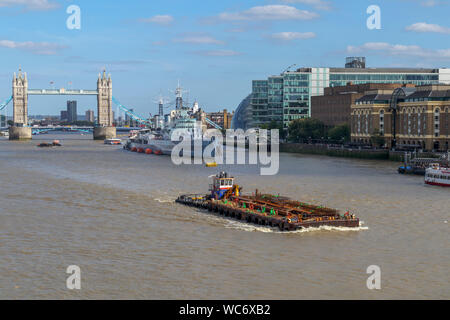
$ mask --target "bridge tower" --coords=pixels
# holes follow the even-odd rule
[[[28,123],[28,81],[26,73],[21,74],[23,73],[20,67],[17,77],[15,72],[14,74],[12,83],[13,99],[13,120],[14,124],[9,130],[9,139],[12,140],[31,139],[31,128],[27,127]]]
[[[112,116],[113,116],[112,103],[112,84],[111,75],[106,76],[106,72],[104,69],[102,77],[99,73],[97,82],[98,100],[98,126],[104,126],[109,127],[113,125],[113,121]]]
[[[97,85],[98,97],[97,96],[98,118],[97,125],[94,129],[94,140],[101,140],[108,139],[116,137],[116,129],[113,125],[112,93],[112,84],[111,75],[106,76],[106,70],[104,70],[102,75],[98,75]]]
[[[19,68],[18,77],[14,72],[12,88],[13,94],[13,121],[15,126],[26,126],[28,123],[28,82],[26,73],[22,74],[22,70]]]

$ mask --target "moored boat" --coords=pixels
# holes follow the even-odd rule
[[[428,169],[426,169],[425,179],[425,183],[429,185],[442,186],[446,187],[450,187],[450,168],[440,166],[440,164],[436,163],[431,165]]]
[[[41,143],[38,145],[37,146],[42,148],[49,147],[61,147],[62,145],[59,140],[55,140],[51,143]]]
[[[122,140],[120,139],[105,139],[104,142],[104,144],[111,145],[120,145],[122,144]]]

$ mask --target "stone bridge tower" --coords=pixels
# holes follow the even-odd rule
[[[97,125],[94,129],[94,140],[100,140],[114,138],[116,137],[116,129],[113,125],[113,121],[112,96],[112,81],[110,75],[106,76],[106,71],[104,70],[102,75],[99,74],[97,82],[97,90],[98,94],[97,98],[98,108],[98,116]]]
[[[22,71],[19,67],[19,72],[17,76],[15,72],[14,74],[12,84],[13,108],[13,119],[14,125],[9,127],[9,140],[20,140],[24,139],[27,140],[32,138],[32,132],[31,127],[28,127],[28,82],[26,73],[22,73]]]
[[[104,69],[102,77],[99,73],[97,82],[98,100],[98,126],[107,127],[111,127],[113,124],[112,96],[112,84],[111,75],[106,76],[106,72]]]
[[[14,72],[12,87],[13,97],[13,118],[14,126],[26,126],[28,123],[28,82],[26,73],[21,74],[23,70],[19,69],[18,77]]]

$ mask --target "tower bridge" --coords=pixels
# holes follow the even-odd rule
[[[74,89],[30,89],[26,72],[24,73],[20,68],[18,74],[14,73],[12,84],[12,96],[0,105],[0,111],[4,109],[12,100],[13,104],[13,121],[14,125],[9,128],[10,134],[10,140],[25,139],[31,139],[32,133],[32,129],[28,125],[28,97],[31,95],[89,95],[97,97],[97,122],[94,128],[93,133],[95,141],[116,137],[116,129],[113,125],[113,103],[118,104],[118,106],[132,117],[142,123],[147,124],[145,119],[141,118],[119,103],[113,98],[112,91],[112,82],[111,75],[106,75],[106,71],[98,75],[96,90]]]

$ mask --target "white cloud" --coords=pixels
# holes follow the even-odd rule
[[[150,23],[155,23],[157,24],[166,26],[171,24],[174,20],[174,19],[172,16],[168,15],[155,15],[155,16],[148,18],[140,19],[141,22]]]
[[[192,52],[195,54],[205,56],[213,56],[220,57],[235,56],[242,55],[242,53],[231,50],[212,50],[210,51],[198,51]]]
[[[425,0],[427,1],[422,1],[421,4],[422,6],[429,7],[433,7],[438,5],[442,3],[441,2],[436,0]]]
[[[329,10],[331,9],[331,5],[329,1],[317,0],[281,0],[282,2],[287,3],[292,3],[290,4],[298,3],[312,6],[319,10]]]
[[[303,33],[297,32],[279,32],[281,33],[276,33],[268,35],[266,37],[274,40],[283,41],[288,41],[304,39],[308,39],[315,38],[316,34],[313,32],[307,32]]]
[[[407,4],[404,5],[408,5],[412,2],[418,3],[419,4],[424,7],[432,7],[448,5],[450,4],[450,1],[448,0],[401,0]]]
[[[316,13],[304,10],[300,10],[294,7],[285,5],[266,5],[264,6],[256,6],[244,11],[229,13],[231,12],[226,12],[219,14],[218,19],[224,21],[250,21],[273,20],[308,20],[313,19],[319,17]]]
[[[43,55],[55,55],[59,53],[63,49],[67,48],[67,46],[52,43],[44,42],[35,42],[29,41],[23,42],[19,42],[8,40],[0,40],[0,47],[12,49],[17,49],[26,51],[30,52],[34,54]]]
[[[54,2],[50,2],[49,0],[0,0],[0,7],[4,7],[21,6],[25,7],[28,10],[49,10],[54,9],[59,7],[59,4]]]
[[[412,57],[431,59],[450,60],[450,49],[437,49],[439,50],[426,49],[416,45],[409,45],[391,44],[383,42],[372,42],[370,43],[366,43],[360,46],[348,46],[346,51],[350,54],[370,53],[393,56]]]
[[[406,31],[421,32],[421,33],[428,32],[450,34],[450,28],[445,27],[434,24],[429,24],[422,22],[418,23],[416,23],[412,25],[406,27]]]
[[[188,34],[181,37],[183,38],[179,38],[172,40],[175,42],[181,43],[196,44],[200,45],[203,44],[215,44],[222,45],[225,43],[222,41],[218,40],[211,36],[203,34]]]

